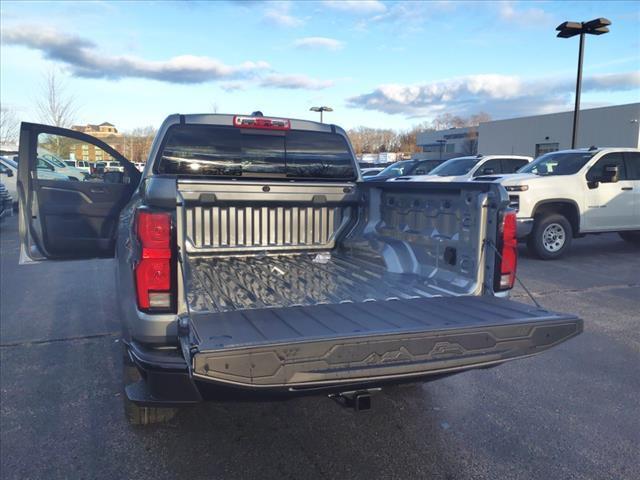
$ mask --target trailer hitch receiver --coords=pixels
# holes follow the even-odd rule
[[[372,389],[360,390],[354,391],[342,392],[329,395],[329,397],[345,408],[351,408],[357,411],[371,410],[372,400],[371,402],[372,393],[381,391],[380,387]]]

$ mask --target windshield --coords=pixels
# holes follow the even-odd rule
[[[454,176],[467,174],[477,163],[481,159],[477,157],[460,157],[462,158],[451,159],[447,161],[430,171],[430,175],[447,176]]]
[[[1,160],[2,163],[10,167],[12,167],[15,169],[17,169],[17,163],[11,159],[10,158],[2,157]]]
[[[404,161],[393,163],[395,164],[390,165],[381,171],[378,176],[392,177],[396,177],[401,176],[407,174],[408,168],[414,163],[410,160],[406,160],[408,161]]]
[[[593,156],[595,152],[552,152],[539,157],[531,163],[520,169],[517,173],[531,173],[542,176],[565,175],[571,175],[577,173]]]
[[[170,128],[160,155],[158,173],[206,176],[231,176],[332,179],[353,180],[356,176],[352,154],[344,137],[335,133],[296,130],[280,131],[264,131],[223,126],[205,125],[176,125]]]
[[[52,164],[56,167],[61,168],[65,168],[68,166],[52,154],[44,154],[42,155],[41,155],[44,159]]]

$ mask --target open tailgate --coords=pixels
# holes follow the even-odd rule
[[[181,330],[181,343],[193,376],[211,381],[253,388],[306,387],[423,376],[489,365],[538,353],[579,334],[584,326],[582,320],[572,315],[555,313],[503,298],[466,296],[429,298],[258,309],[219,313],[192,314]]]

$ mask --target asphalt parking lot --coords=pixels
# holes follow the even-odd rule
[[[522,249],[519,275],[545,308],[577,313],[586,321],[584,334],[541,355],[488,370],[472,371],[432,383],[391,388],[374,398],[373,411],[356,414],[324,398],[308,398],[272,403],[207,404],[182,412],[166,426],[132,427],[126,423],[121,404],[119,321],[116,316],[112,260],[84,261],[18,266],[17,222],[15,217],[3,220],[0,229],[1,478],[142,478],[432,478],[639,479],[640,471],[640,252],[609,233],[576,241],[568,258],[552,262],[533,261]],[[529,301],[520,288],[514,294],[523,301]]]

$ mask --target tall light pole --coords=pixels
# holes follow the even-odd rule
[[[319,112],[320,114],[320,122],[323,123],[323,112],[332,112],[333,110],[332,108],[325,106],[321,106],[319,107],[312,107],[311,106],[310,111]]]
[[[582,77],[583,60],[585,37],[586,34],[601,35],[609,32],[608,27],[612,22],[605,18],[598,18],[587,22],[572,22],[568,21],[561,24],[555,30],[559,32],[556,37],[563,38],[570,38],[577,35],[580,35],[578,64],[573,122],[572,141],[571,148],[575,150],[577,143],[577,136],[578,130],[580,101]]]

